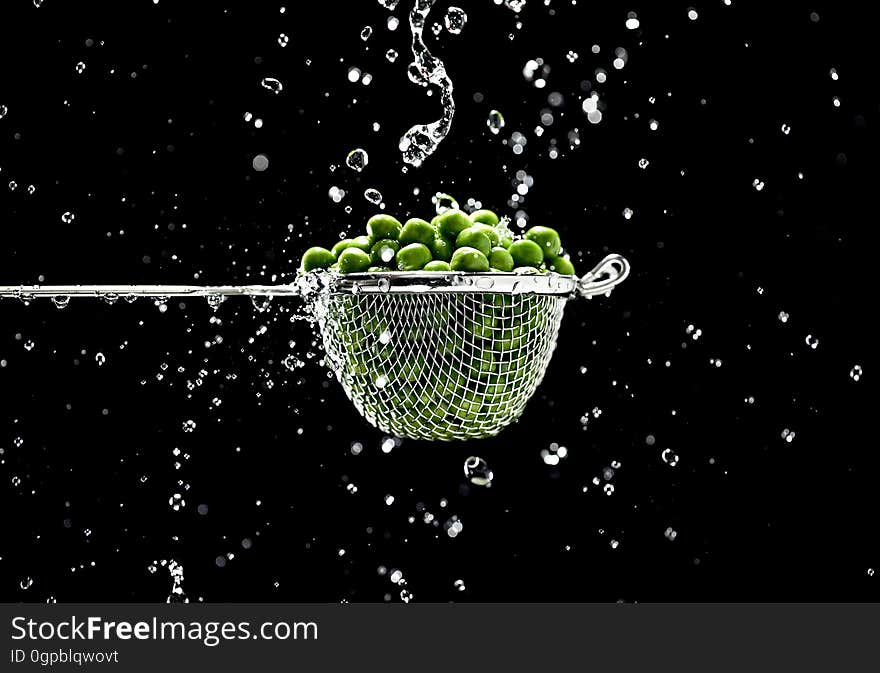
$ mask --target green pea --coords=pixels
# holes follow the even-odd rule
[[[508,250],[517,266],[529,266],[536,267],[542,263],[543,259],[543,252],[540,246],[532,240],[520,240],[511,244]]]
[[[489,237],[482,231],[476,227],[472,226],[459,233],[456,239],[456,248],[468,247],[477,249],[485,256],[489,255],[492,246]]]
[[[436,235],[429,247],[430,247],[434,259],[450,262],[454,249],[453,244],[446,238],[440,235]]]
[[[358,236],[351,240],[349,247],[357,248],[367,253],[370,252],[375,239],[370,236]]]
[[[500,243],[500,241],[498,233],[494,227],[487,224],[477,223],[472,227],[479,230],[486,234],[489,239],[492,246],[498,246]]]
[[[505,248],[498,246],[491,249],[489,257],[490,266],[500,271],[509,272],[513,270],[514,266],[514,261],[512,256]]]
[[[454,241],[460,232],[472,226],[472,223],[468,216],[463,211],[455,209],[446,210],[436,218],[437,223],[436,225],[440,234]]]
[[[438,260],[432,260],[426,264],[423,268],[424,271],[433,271],[440,272],[447,271],[445,272],[451,271],[451,267],[446,261]]]
[[[397,265],[399,270],[404,271],[414,271],[422,269],[427,263],[431,261],[431,253],[426,245],[419,243],[412,243],[400,249],[397,255]]]
[[[367,232],[376,239],[397,239],[401,230],[401,224],[397,219],[390,215],[386,214],[378,214],[371,217],[367,223]]]
[[[557,231],[551,228],[542,226],[536,226],[527,230],[525,234],[526,239],[533,241],[541,248],[544,258],[548,259],[558,256],[561,248],[561,244],[560,237]]]
[[[453,253],[451,264],[451,269],[457,271],[465,271],[484,272],[489,270],[489,262],[485,255],[479,250],[469,247],[460,247]]]
[[[340,254],[338,261],[340,271],[345,274],[366,271],[371,265],[371,260],[369,255],[361,249],[354,247],[349,247]]]
[[[369,272],[386,272],[390,271],[390,268],[383,266],[371,266],[366,270]]]
[[[378,265],[389,265],[394,259],[400,248],[400,244],[396,241],[391,239],[384,239],[377,242],[371,247],[370,255],[373,264]]]
[[[337,260],[332,252],[322,247],[312,247],[305,252],[302,258],[302,269],[307,272],[312,270],[328,268]]]
[[[497,225],[499,221],[499,217],[492,210],[482,209],[473,212],[470,216],[471,221],[475,223],[481,223],[492,226]]]
[[[500,245],[506,249],[508,249],[512,245],[513,241],[512,237],[508,236],[503,236],[500,241]]]
[[[548,269],[557,273],[565,275],[575,275],[575,269],[572,263],[566,258],[560,256],[556,256],[548,260]]]
[[[352,246],[352,239],[343,239],[338,242],[332,247],[331,252],[333,253],[334,257],[338,258],[339,254],[345,249]]]
[[[429,247],[436,236],[436,229],[428,222],[419,218],[411,218],[406,223],[401,231],[399,238],[402,245],[407,245],[411,243],[421,243]]]

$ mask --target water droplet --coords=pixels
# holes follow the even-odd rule
[[[206,299],[208,304],[213,311],[217,311],[219,307],[225,300],[225,296],[218,294],[209,294]]]
[[[431,199],[435,206],[435,211],[438,215],[450,209],[459,209],[459,204],[452,196],[443,193],[437,192]]]
[[[782,439],[787,443],[792,443],[796,435],[794,431],[784,428],[781,434]]]
[[[646,169],[647,168],[649,164],[649,160],[645,158],[641,158],[638,162],[638,166],[642,169]]]
[[[382,202],[383,196],[377,189],[373,188],[369,188],[364,191],[364,196],[366,200],[376,205],[380,204]]]
[[[672,449],[666,448],[661,453],[661,460],[665,463],[673,467],[677,465],[679,461],[679,456]]]
[[[515,13],[520,13],[526,4],[526,0],[504,0],[504,6],[511,10]]]
[[[264,154],[258,154],[253,158],[252,163],[253,168],[258,172],[262,172],[268,169],[269,162],[268,157]]]
[[[783,134],[788,135],[790,134],[791,128],[789,124],[783,123],[781,126],[781,130]]]
[[[460,592],[464,592],[466,589],[464,581],[461,579],[457,579],[454,583],[454,587]]]
[[[69,211],[65,211],[61,217],[61,221],[66,224],[69,224],[73,222],[75,218],[75,214]]]
[[[627,207],[622,212],[624,219],[629,220],[632,218],[633,214],[633,210]]]
[[[5,105],[0,104],[0,119],[4,118],[7,115],[8,111],[8,107]]]
[[[81,61],[76,64],[75,69],[75,70],[78,74],[82,74],[86,68],[86,64]]]
[[[778,318],[780,322],[784,324],[788,322],[790,316],[787,312],[783,311],[779,311]]]
[[[390,281],[386,278],[383,277],[378,280],[378,286],[381,292],[385,293],[389,292],[390,288]]]
[[[106,361],[106,357],[103,353],[99,352],[95,354],[95,360],[98,366],[102,366]]]
[[[490,132],[497,135],[505,125],[505,121],[503,115],[497,110],[491,110],[487,119],[487,125],[490,130]]]
[[[23,590],[27,590],[32,586],[34,582],[33,578],[29,577],[26,577],[20,581],[20,588]],[[37,4],[37,0],[35,0],[35,6],[39,7],[39,4]]]
[[[757,191],[762,191],[765,185],[765,183],[761,180],[759,178],[755,178],[752,182],[752,184],[753,188]]]
[[[805,342],[811,349],[816,350],[819,344],[819,339],[811,334],[808,334],[805,339]]]
[[[378,375],[374,381],[375,386],[380,389],[384,388],[388,382],[387,378],[383,375]]]
[[[58,309],[62,309],[66,307],[69,303],[70,297],[66,295],[57,295],[52,297],[52,302]]]
[[[664,535],[668,540],[673,541],[677,538],[677,532],[671,527],[666,527],[668,528],[664,531]]]
[[[190,419],[183,422],[182,426],[183,432],[188,433],[192,433],[196,429],[197,425],[193,420]]]
[[[272,299],[272,295],[252,295],[251,300],[252,304],[257,311],[261,313],[266,312],[270,308]]]
[[[261,85],[266,89],[274,94],[279,94],[283,90],[283,86],[281,82],[276,78],[272,77],[266,77],[261,80]]]
[[[397,59],[399,55],[397,51],[392,48],[387,51],[385,55],[387,60],[391,63],[394,63]]]
[[[287,46],[289,43],[289,37],[284,33],[280,33],[278,39],[278,43],[282,48]]]
[[[169,505],[173,511],[180,511],[186,504],[181,494],[175,492],[169,499]]]
[[[856,364],[852,368],[849,373],[850,378],[855,382],[858,382],[861,378],[863,374],[863,370],[860,365]]]
[[[447,30],[452,34],[457,35],[461,33],[467,21],[467,14],[461,8],[452,6],[448,8],[447,12],[444,18],[444,23]]]
[[[369,159],[367,152],[362,149],[358,148],[349,152],[346,158],[346,163],[348,167],[358,172],[360,172],[368,165]]]
[[[466,478],[472,483],[477,486],[490,487],[495,476],[485,460],[476,456],[470,456],[464,462],[464,473]]]
[[[399,0],[378,0],[379,4],[383,7],[389,10],[393,11],[397,7]]]
[[[373,31],[372,27],[368,25],[363,28],[360,33],[360,36],[363,41],[367,41],[371,36]]]

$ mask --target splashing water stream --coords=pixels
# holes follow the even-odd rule
[[[411,80],[422,86],[434,85],[439,87],[443,109],[441,118],[428,124],[417,124],[410,128],[400,140],[399,148],[403,155],[404,162],[416,167],[420,166],[426,158],[434,152],[449,132],[455,111],[452,82],[446,71],[444,63],[430,53],[423,40],[423,32],[426,20],[435,0],[415,0],[409,19],[412,36],[412,49],[414,60],[409,67],[409,75]]]

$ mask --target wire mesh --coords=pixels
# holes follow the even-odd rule
[[[325,304],[317,314],[328,365],[334,370],[349,399],[369,422],[386,432],[401,437],[429,440],[469,439],[493,436],[519,416],[542,379],[554,349],[566,298],[559,296],[470,292],[466,293],[374,294],[326,293],[320,300]]]

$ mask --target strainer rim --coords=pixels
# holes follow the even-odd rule
[[[328,289],[335,294],[416,294],[449,293],[509,294],[532,294],[549,296],[570,297],[576,292],[579,280],[577,276],[554,273],[480,272],[441,271],[435,272],[388,271],[384,272],[365,272],[344,274],[334,273],[329,277]]]

